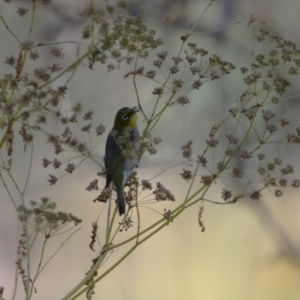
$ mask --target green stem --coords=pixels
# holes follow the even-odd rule
[[[44,257],[45,247],[48,239],[46,237],[45,239],[42,247],[41,254],[37,270],[35,275],[32,281],[31,289],[30,290],[29,295],[29,299],[31,299],[34,288],[35,283],[39,274],[39,270],[40,270],[43,258]]]
[[[112,194],[112,189],[110,195],[110,196],[108,200],[108,206],[107,215],[106,232],[106,236],[105,245],[108,245],[110,234],[110,228],[111,230],[110,224],[111,226],[110,221],[111,210]],[[109,188],[111,188],[110,186]]]
[[[136,73],[135,75],[135,71],[134,73],[133,76],[133,84],[135,92],[137,99],[138,105],[146,121],[147,123],[148,121],[148,119],[142,108],[141,104],[138,90],[136,82]],[[134,72],[137,68],[137,65],[140,52],[138,49],[137,54],[135,60],[134,67]]]
[[[18,215],[20,220],[21,220],[21,217],[16,204],[13,198],[11,193],[10,192],[6,183],[1,172],[0,173],[0,178],[5,188],[7,193],[8,193],[10,199]]]
[[[28,293],[30,289],[30,277],[31,279],[30,272],[30,257],[29,253],[26,254],[27,262],[27,272],[26,277],[27,275],[26,290],[27,290],[26,299],[29,300],[29,295]],[[15,187],[19,194],[21,199],[22,204],[25,208],[25,201],[24,196],[21,191],[17,183],[11,173],[8,169],[5,169],[10,178],[15,186]],[[30,249],[30,245],[29,240],[27,221],[26,220],[23,222],[21,222],[23,229],[24,234],[25,232],[26,242],[26,248],[27,250]]]
[[[23,195],[25,195],[25,193],[28,183],[31,173],[32,167],[33,157],[34,147],[34,143],[32,140],[32,143],[30,155],[29,167],[27,175],[26,180],[23,191]]]
[[[35,17],[36,5],[36,0],[32,0],[32,11],[30,24],[28,33],[27,38],[28,42],[30,40],[33,29],[34,21]]]
[[[126,254],[121,257],[118,261],[101,275],[91,284],[80,291],[71,298],[70,299],[66,297],[61,300],[73,300],[80,296],[81,295],[86,291],[93,286],[112,271],[126,259],[135,249],[161,230],[166,226],[169,225],[169,222],[166,222],[160,226],[145,237],[136,243],[130,250],[126,252]],[[177,211],[173,216],[172,214],[172,220],[173,220],[179,216],[186,208],[187,207],[181,206],[184,204],[180,205],[181,209]],[[110,247],[106,250],[109,251],[115,247]],[[167,220],[163,219],[161,220],[165,221]],[[68,295],[74,295],[69,293]]]
[[[21,45],[22,44],[20,40],[15,34],[9,27],[2,15],[0,12],[0,18],[3,23],[5,27],[8,31],[14,38],[18,43],[19,44]]]
[[[190,194],[190,193],[195,181],[196,175],[200,166],[200,163],[197,163],[194,173],[192,177],[191,183],[190,183],[186,197],[184,201],[185,202],[186,202]]]
[[[94,266],[92,268],[88,273],[87,276],[85,276],[81,282],[76,285],[66,296],[61,299],[63,300],[67,300],[74,299],[76,298],[69,298],[73,295],[84,285],[85,285],[88,280],[92,277],[94,276],[94,274],[98,269],[101,264],[104,260],[107,254],[107,250],[104,250],[100,255]],[[91,285],[91,286],[88,286],[84,291],[88,290],[89,288],[94,285],[94,281]]]
[[[137,225],[136,243],[137,245],[139,241],[140,229],[140,222],[141,224],[140,215],[139,208],[137,199],[138,197],[138,184],[136,184],[136,200],[135,198],[136,203],[137,219],[138,220]]]
[[[203,11],[196,22],[194,23],[193,27],[189,30],[189,34],[193,34],[192,33],[195,28],[199,23],[201,19],[205,13],[212,4],[213,0],[210,1],[210,2]]]
[[[15,276],[14,285],[13,294],[11,300],[14,300],[16,296],[18,284],[18,281],[19,271],[17,266],[15,269]]]

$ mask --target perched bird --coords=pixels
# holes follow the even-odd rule
[[[138,154],[139,146],[139,132],[136,124],[137,120],[137,115],[135,114],[139,111],[139,107],[128,108],[130,107],[124,107],[118,111],[115,118],[114,125],[107,138],[105,152],[106,185],[107,189],[113,181],[117,194],[117,204],[120,215],[125,214],[125,203],[123,191],[126,182],[129,176],[133,171],[134,168],[139,166],[140,160],[140,155]]]

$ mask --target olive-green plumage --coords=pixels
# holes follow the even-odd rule
[[[117,193],[117,204],[120,215],[125,214],[125,202],[123,193],[124,187],[128,177],[132,172],[134,168],[139,166],[140,158],[138,154],[139,146],[139,132],[136,124],[137,120],[136,112],[140,110],[136,107],[132,108],[124,107],[117,112],[115,119],[114,126],[108,136],[106,142],[105,157],[106,179],[106,188],[108,188],[113,181]],[[124,138],[124,132],[130,128],[130,134],[128,139]]]

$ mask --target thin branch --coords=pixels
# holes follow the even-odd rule
[[[9,27],[1,13],[0,11],[0,18],[3,23],[5,27],[8,31],[18,43],[19,44],[21,45],[22,44],[20,40],[15,34]]]
[[[72,236],[80,230],[81,230],[82,227],[79,228],[75,231],[70,234],[70,235],[60,246],[52,255],[46,262],[44,265],[37,274],[37,276],[39,276],[48,264],[54,257],[65,244],[70,240]]]
[[[29,167],[25,183],[22,194],[25,195],[25,193],[28,183],[31,173],[33,160],[34,145],[34,141],[31,141],[32,145],[31,146],[30,158],[29,163]]]

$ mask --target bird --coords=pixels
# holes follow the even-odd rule
[[[140,107],[136,106],[132,108],[124,107],[119,110],[115,116],[114,125],[107,138],[105,150],[105,156],[104,160],[106,173],[106,184],[105,188],[110,188],[111,181],[113,183],[116,189],[117,197],[117,205],[120,216],[125,214],[126,208],[123,191],[128,178],[132,173],[134,168],[140,167],[140,158],[139,151],[140,147],[139,140],[139,131],[137,125],[137,113]]]

